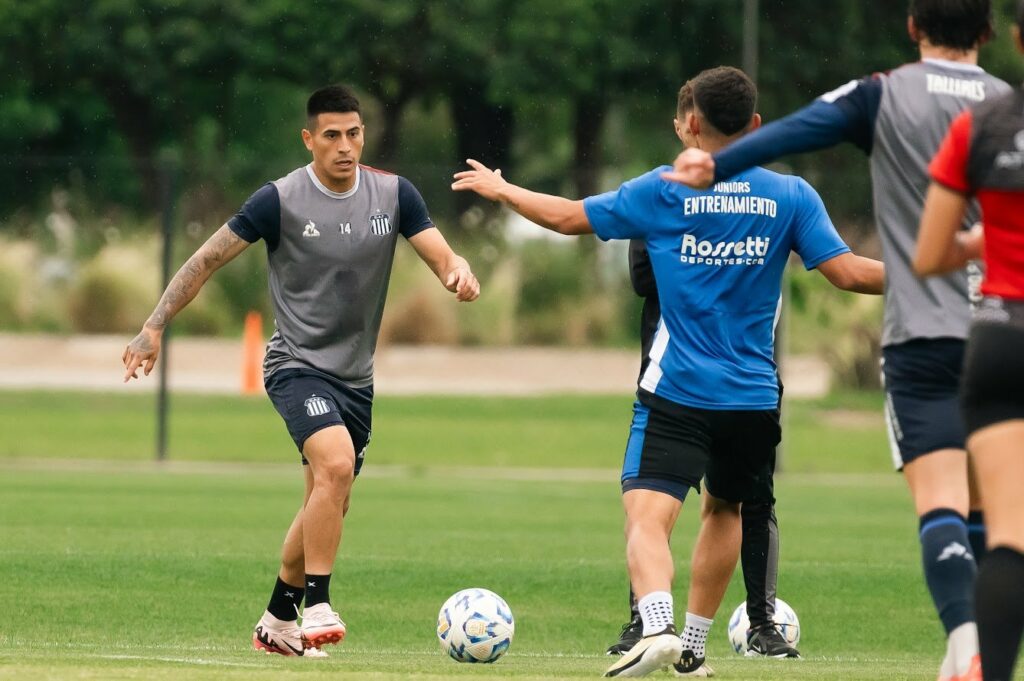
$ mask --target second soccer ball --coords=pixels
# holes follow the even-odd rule
[[[800,639],[801,631],[799,621],[795,612],[786,602],[780,599],[776,599],[774,621],[781,634],[790,645],[796,646]],[[737,654],[747,654],[747,632],[750,627],[745,602],[742,602],[734,611],[728,623],[728,635],[731,647]]]

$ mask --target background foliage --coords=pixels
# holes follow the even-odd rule
[[[579,197],[602,191],[673,157],[679,146],[670,126],[679,84],[705,67],[741,62],[743,0],[541,0],[456,2],[443,0],[336,0],[331,2],[164,0],[95,0],[72,12],[62,0],[0,1],[0,235],[18,257],[0,257],[0,328],[123,332],[137,324],[155,294],[156,261],[124,256],[126,245],[152,258],[161,211],[173,205],[178,237],[174,263],[180,262],[259,185],[307,161],[299,140],[304,100],[311,89],[337,80],[353,85],[364,99],[368,138],[365,161],[406,175],[420,188],[449,239],[488,277],[495,275],[502,300],[483,304],[481,314],[437,310],[445,303],[396,281],[392,300],[408,313],[393,338],[406,341],[449,340],[474,343],[535,342],[619,342],[632,339],[636,304],[625,282],[624,255],[582,238],[569,247],[545,241],[525,247],[507,236],[502,215],[448,189],[451,175],[469,155],[500,168],[514,181],[544,191]],[[905,30],[905,2],[761,0],[759,17],[761,110],[768,121],[851,79],[918,58]],[[850,147],[788,160],[790,169],[807,177],[820,190],[837,224],[856,248],[875,254],[866,162]],[[246,308],[268,309],[261,249],[254,249],[224,272],[182,323],[184,331],[218,334],[236,329]],[[1020,81],[1023,64],[1012,51],[1007,29],[1015,0],[995,0],[1000,36],[982,51],[982,64],[1009,81]],[[438,336],[437,325],[458,327]]]

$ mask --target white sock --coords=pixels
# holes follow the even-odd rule
[[[683,649],[693,651],[695,657],[702,658],[706,657],[705,652],[705,648],[707,639],[713,620],[709,619],[687,612],[685,626],[680,636],[683,642]]]
[[[661,632],[670,626],[674,627],[673,597],[669,592],[657,591],[648,594],[640,599],[637,604],[644,625],[643,636],[647,636]]]
[[[974,622],[967,622],[954,629],[949,635],[947,647],[947,657],[952,656],[956,675],[965,675],[969,670],[973,658],[979,654],[977,627]]]

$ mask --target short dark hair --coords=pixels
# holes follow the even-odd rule
[[[308,119],[313,122],[320,113],[344,113],[355,112],[361,115],[360,104],[354,93],[346,86],[339,84],[335,84],[320,88],[311,94],[307,102],[306,110]]]
[[[742,71],[733,67],[720,66],[702,72],[691,80],[694,104],[708,123],[725,136],[735,135],[748,127],[756,109],[757,97],[757,88],[751,79]]]
[[[687,113],[691,111],[694,107],[693,84],[693,80],[689,80],[681,87],[678,93],[677,104],[677,118],[681,118]]]
[[[918,30],[926,36],[933,45],[961,50],[972,49],[992,36],[994,29],[991,0],[910,0],[908,12]]]
[[[1024,0],[1021,0],[1020,5],[1019,3],[1017,14],[1016,21],[1018,28],[1023,35],[1024,33]]]

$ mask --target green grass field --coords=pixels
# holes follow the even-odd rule
[[[381,398],[364,476],[356,489],[331,592],[349,627],[349,637],[324,661],[258,655],[249,649],[251,628],[262,611],[276,570],[276,551],[301,492],[300,479],[283,428],[265,402],[225,398],[176,397],[170,465],[151,464],[151,401],[136,396],[0,393],[0,602],[0,678],[67,679],[371,678],[597,678],[609,663],[602,653],[626,617],[621,511],[616,470],[628,422],[627,398],[493,399]],[[747,660],[730,653],[724,633],[728,613],[744,596],[737,575],[712,631],[710,656],[722,679],[933,679],[943,651],[941,631],[920,575],[913,514],[901,479],[887,470],[888,452],[877,419],[877,395],[848,397],[789,406],[787,467],[778,487],[782,548],[780,595],[795,606],[803,626],[802,661]],[[448,594],[467,586],[483,586],[504,595],[516,615],[517,634],[509,654],[494,665],[459,665],[439,654],[433,632],[437,611]],[[673,541],[678,556],[677,610],[682,612],[697,504],[689,501]]]

